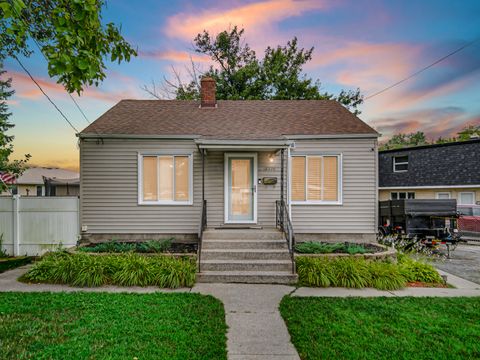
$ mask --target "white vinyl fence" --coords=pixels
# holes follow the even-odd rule
[[[23,197],[17,195],[6,197],[0,197],[0,237],[3,233],[3,242],[2,247],[11,255],[40,255],[49,250],[57,248],[60,244],[65,247],[70,247],[76,245],[79,233],[79,199],[75,197]]]

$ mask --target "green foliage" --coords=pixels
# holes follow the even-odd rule
[[[0,332],[1,336],[0,359],[161,359],[218,360],[227,359],[225,313],[222,303],[214,297],[191,293],[116,294],[100,292],[50,293],[24,293],[10,292],[0,294]]]
[[[32,262],[33,258],[28,256],[23,256],[19,257],[12,257],[0,258],[0,273],[9,270],[22,266],[23,266]]]
[[[440,137],[434,141],[428,141],[424,133],[419,131],[415,133],[405,134],[402,133],[393,135],[388,141],[380,146],[379,150],[399,149],[401,148],[425,145],[438,144],[450,143],[451,142],[466,141],[471,139],[480,138],[480,125],[466,125],[462,130],[458,132],[456,136],[444,138],[445,137]]]
[[[92,255],[79,253],[75,254],[64,252],[47,253],[38,263],[24,275],[23,280],[30,282],[41,282],[67,284],[83,287],[95,287],[110,284],[124,286],[156,286],[169,288],[186,287],[193,286],[195,281],[196,265],[194,260],[187,258],[176,258],[165,256],[144,256],[133,253],[114,255]]]
[[[394,263],[387,262],[373,261],[368,262],[368,269],[370,273],[370,286],[380,290],[394,290],[403,288],[406,284],[406,280],[400,270],[398,265]]]
[[[320,257],[316,258],[312,257],[296,257],[296,267],[299,280],[299,285],[302,286],[325,287],[334,286],[335,277],[333,272],[332,261],[326,257]]]
[[[398,260],[399,262],[399,270],[403,277],[409,282],[422,282],[427,283],[438,284],[443,283],[443,279],[432,265],[425,262],[421,260],[415,260],[409,256],[404,254],[399,254]]]
[[[357,254],[363,254],[371,251],[367,250],[364,246],[360,244],[340,243],[324,243],[316,242],[310,241],[312,242],[306,242],[300,243],[295,245],[295,251],[299,253],[312,254],[324,254],[336,252],[339,253],[347,253],[352,255]]]
[[[129,252],[150,253],[163,253],[168,251],[171,247],[173,238],[169,238],[162,240],[150,240],[145,242],[133,243],[123,243],[116,240],[112,240],[108,242],[102,243],[92,246],[79,248],[78,250],[82,252],[103,253],[125,253]]]
[[[76,92],[80,94],[84,87],[93,84],[97,86],[105,78],[106,60],[119,62],[126,61],[138,54],[120,34],[120,29],[112,23],[103,24],[101,13],[105,4],[105,0],[74,1],[68,0],[0,0],[0,29],[2,43],[0,50],[0,60],[6,57],[15,57],[19,54],[30,56],[33,52],[28,44],[30,39],[34,40],[40,47],[48,62],[48,72],[51,77],[58,77],[58,82],[64,86],[69,93]]]
[[[7,131],[12,129],[15,125],[8,121],[11,114],[8,110],[7,100],[14,94],[14,90],[10,90],[11,86],[11,78],[5,79],[1,78],[5,73],[0,56],[0,172],[5,172],[16,176],[17,177],[21,175],[25,168],[26,164],[30,157],[30,154],[25,155],[24,159],[18,160],[9,160],[14,150],[13,144],[14,136],[7,134]],[[3,181],[0,181],[0,193],[6,190],[6,187]]]
[[[434,297],[426,298],[404,297],[348,298],[294,297],[285,296],[280,304],[280,312],[287,326],[292,342],[296,348],[301,359],[416,359],[420,360],[433,359],[480,359],[480,343],[477,338],[480,333],[480,297],[467,298],[463,297],[447,298]]]
[[[358,106],[364,102],[359,90],[342,90],[337,96],[321,91],[321,83],[306,76],[303,71],[303,66],[312,60],[313,47],[308,49],[299,48],[296,36],[284,46],[270,47],[265,48],[263,59],[259,59],[256,54],[243,39],[244,29],[235,27],[221,32],[214,36],[205,30],[194,38],[194,50],[198,53],[208,56],[213,63],[203,75],[212,77],[216,80],[217,99],[224,100],[279,100],[302,99],[308,100],[329,99],[336,100],[355,113],[359,114]],[[179,75],[175,70],[177,84],[170,82],[166,82],[169,96],[172,92],[178,100],[184,100],[199,99],[200,93],[196,65],[192,63],[191,79],[188,83],[183,83]],[[154,86],[151,90],[146,87],[143,88],[152,95],[160,98]]]
[[[418,146],[422,145],[426,145],[429,143],[424,133],[418,130],[416,133],[403,134],[403,133],[393,135],[387,142],[380,146],[380,150],[398,149],[400,148]]]
[[[407,282],[414,282],[418,281],[430,284],[437,284],[442,283],[442,279],[433,266],[422,261],[416,260],[400,253],[398,263],[383,261],[366,260],[362,258],[350,257],[304,257],[300,256],[296,258],[296,265],[299,278],[299,285],[303,286],[324,287],[332,286],[354,288],[373,287],[382,290],[393,290],[403,288]]]
[[[3,247],[3,241],[4,235],[2,232],[0,235],[0,258],[4,258],[8,257],[8,254],[7,254],[5,249]]]

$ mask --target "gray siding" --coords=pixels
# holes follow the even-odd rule
[[[102,141],[82,141],[80,148],[81,186],[81,225],[88,225],[88,233],[119,233],[197,233],[201,208],[201,158],[193,141],[112,140],[106,139]],[[167,151],[177,152],[189,152],[194,154],[193,199],[193,205],[138,205],[138,152]]]
[[[88,226],[88,234],[195,234],[198,230],[201,207],[201,157],[194,142],[189,140],[106,140],[102,141],[82,140],[80,148],[81,182],[81,224]],[[370,139],[346,140],[298,140],[292,153],[336,152],[343,154],[343,205],[292,205],[292,217],[295,233],[375,233],[376,189],[376,140]],[[193,153],[193,205],[138,205],[138,152],[158,152]],[[205,161],[205,196],[207,203],[208,227],[219,226],[224,223],[224,152],[216,151],[209,151]],[[275,226],[275,200],[280,199],[280,155],[276,152],[273,162],[268,161],[273,152],[258,152],[258,179],[267,176],[275,176],[279,179],[277,185],[271,186],[257,184],[258,198],[257,220],[259,225],[268,227]]]
[[[326,152],[331,153],[341,153],[343,160],[342,173],[343,205],[292,205],[292,223],[296,233],[336,233],[341,234],[350,233],[354,234],[365,233],[374,233],[376,229],[377,184],[376,175],[376,139],[355,139],[335,140],[308,140],[296,141],[296,146],[291,155]]]

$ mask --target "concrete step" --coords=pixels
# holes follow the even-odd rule
[[[284,249],[278,250],[280,249],[202,249],[201,259],[204,260],[263,260],[267,259],[274,260],[289,260],[291,259],[290,255],[288,251]]]
[[[201,259],[201,271],[271,271],[281,271],[290,272],[292,268],[292,264],[291,260],[205,260]]]
[[[197,282],[210,283],[257,283],[280,284],[295,284],[298,280],[298,276],[289,272],[267,271],[256,272],[244,271],[203,271],[197,274]]]
[[[284,240],[284,236],[283,233],[276,229],[272,228],[270,229],[208,229],[203,232],[203,240],[212,240],[216,239],[223,240],[237,239],[250,240]]]
[[[202,240],[202,249],[287,249],[287,244],[285,240],[255,240],[233,239],[228,240],[220,239],[213,239],[209,240]]]

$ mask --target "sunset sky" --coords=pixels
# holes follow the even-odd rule
[[[201,68],[206,69],[210,61],[192,53],[192,40],[197,33],[205,29],[215,33],[235,24],[245,28],[246,40],[261,58],[265,46],[282,45],[296,35],[302,47],[315,47],[313,59],[305,68],[307,76],[320,80],[325,91],[336,93],[343,89],[354,89],[359,87],[364,95],[368,96],[402,79],[460,47],[480,37],[480,1],[338,1],[281,0],[249,1],[153,1],[110,0],[104,12],[104,20],[121,25],[124,37],[139,50],[139,56],[122,65],[109,64],[107,80],[98,88],[90,88],[79,98],[74,95],[91,122],[122,98],[150,98],[141,89],[141,85],[171,77],[172,65],[184,74],[190,53]],[[467,124],[480,124],[480,40],[411,80],[367,101],[361,107],[361,118],[387,137],[396,132],[424,131],[430,138],[453,135]],[[16,92],[10,104],[13,115],[16,157],[28,152],[32,155],[31,164],[57,166],[78,169],[78,152],[76,135],[16,63],[8,59],[5,65]],[[48,77],[46,62],[38,52],[24,63],[79,131],[88,124],[61,86]]]

